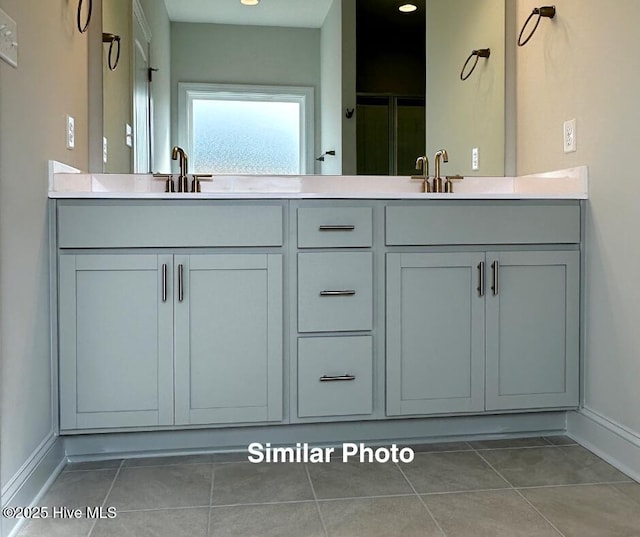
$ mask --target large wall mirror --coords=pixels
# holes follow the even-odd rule
[[[113,70],[113,50],[108,40],[99,48],[94,44],[91,62],[102,60],[102,70],[90,67],[92,90],[102,95],[91,100],[102,120],[102,132],[92,128],[92,170],[113,173],[171,172],[170,149],[179,144],[189,152],[192,171],[221,173],[410,175],[418,155],[432,156],[440,147],[449,150],[448,174],[496,176],[512,173],[510,138],[513,102],[509,88],[513,77],[508,72],[512,47],[505,47],[511,17],[507,0],[412,0],[414,12],[401,12],[398,8],[409,0],[261,0],[257,6],[243,6],[239,0],[102,0],[101,33],[120,35],[120,60]],[[459,73],[472,50],[490,48],[490,58],[481,58],[471,76],[463,82]],[[479,169],[472,170],[472,148],[479,148]]]

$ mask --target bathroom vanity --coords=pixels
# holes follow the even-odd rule
[[[456,194],[421,194],[407,178],[387,179],[366,191],[362,177],[332,185],[338,178],[300,178],[296,188],[282,178],[258,185],[247,178],[221,179],[202,194],[164,194],[151,179],[142,193],[141,178],[131,176],[130,190],[105,188],[105,176],[58,177],[51,189],[52,260],[56,284],[52,299],[58,305],[53,337],[58,352],[61,433],[77,433],[326,423],[561,410],[579,406],[579,378],[581,223],[586,187],[557,191],[531,192],[460,192]],[[82,180],[92,188],[79,189]]]

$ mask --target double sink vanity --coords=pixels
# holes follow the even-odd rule
[[[579,402],[581,222],[586,191],[586,169],[581,168],[526,178],[468,178],[456,183],[456,194],[424,194],[411,178],[353,177],[216,177],[195,194],[164,193],[164,184],[151,176],[52,174],[50,188],[54,301],[57,307],[53,338],[58,355],[61,432],[65,434],[344,422],[535,412],[576,408]]]

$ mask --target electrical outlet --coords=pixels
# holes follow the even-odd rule
[[[474,171],[478,171],[479,169],[479,147],[478,149],[477,147],[472,149],[472,170]]]
[[[103,137],[103,162],[105,165],[108,161],[108,141],[106,137]]]
[[[125,128],[125,142],[127,146],[131,148],[133,145],[133,130],[131,125],[126,123]]]
[[[564,153],[575,152],[577,149],[577,142],[576,123],[576,119],[572,119],[564,122],[563,132],[564,146]]]
[[[73,117],[67,114],[66,119],[66,145],[67,149],[74,149],[75,145],[75,121]]]

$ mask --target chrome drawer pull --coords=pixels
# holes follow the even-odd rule
[[[353,381],[357,378],[353,375],[345,374],[346,375],[332,376],[325,375],[321,377],[320,377],[319,381],[322,382],[348,381]]]
[[[319,231],[323,232],[340,231],[354,231],[355,229],[355,225],[323,225],[319,226]]]
[[[485,262],[480,262],[478,265],[478,286],[477,290],[481,298],[485,295]]]
[[[492,291],[494,296],[498,295],[499,291],[499,263],[497,260],[492,263],[493,277],[493,282],[491,288]]]
[[[320,296],[352,296],[356,295],[356,291],[354,290],[324,290],[320,292]]]
[[[178,269],[178,298],[179,302],[182,302],[184,298],[184,268],[183,264],[179,264]]]
[[[167,300],[167,264],[163,264],[162,267],[162,302],[166,302]]]

